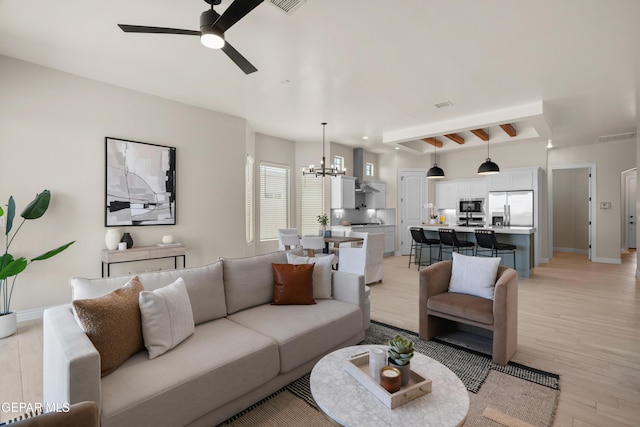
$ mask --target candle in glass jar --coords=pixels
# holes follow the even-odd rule
[[[401,385],[401,374],[399,370],[390,366],[386,366],[380,370],[380,382],[381,386],[387,390],[388,392],[393,393],[399,390]]]

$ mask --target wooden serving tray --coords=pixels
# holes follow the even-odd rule
[[[408,384],[395,393],[390,393],[385,389],[369,375],[369,354],[367,353],[353,356],[347,361],[345,369],[351,375],[383,403],[389,408],[393,409],[426,394],[432,392],[432,381],[411,370],[411,374]]]

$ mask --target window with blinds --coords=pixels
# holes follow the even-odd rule
[[[290,213],[289,192],[290,184],[289,167],[265,163],[260,163],[260,240],[267,240],[278,239],[278,229],[283,228],[289,228]]]
[[[254,242],[255,228],[255,219],[254,196],[254,160],[251,155],[247,155],[245,169],[245,195],[246,199],[245,204],[246,237],[246,241],[249,245]]]
[[[321,227],[317,220],[317,216],[325,213],[324,206],[324,181],[323,177],[317,177],[309,175],[301,175],[300,194],[301,229],[300,231],[302,235],[317,235],[318,231]]]

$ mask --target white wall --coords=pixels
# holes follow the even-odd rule
[[[177,226],[122,227],[132,234],[136,245],[152,245],[158,243],[162,235],[170,233],[187,245],[187,266],[196,266],[214,261],[220,256],[243,256],[246,252],[244,218],[244,174],[246,120],[93,81],[0,55],[0,160],[0,201],[3,205],[11,194],[15,197],[19,213],[36,193],[46,188],[52,191],[52,204],[43,218],[25,225],[12,247],[12,252],[30,257],[70,240],[78,241],[65,252],[52,259],[33,264],[18,279],[12,306],[19,311],[68,302],[71,294],[68,280],[71,276],[100,277],[100,254],[104,247],[105,171],[105,136],[177,147]],[[144,263],[114,266],[114,272],[146,267]]]

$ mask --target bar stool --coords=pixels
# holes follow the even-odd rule
[[[410,251],[409,263],[408,268],[410,267],[411,263],[411,255],[412,251],[415,253],[414,258],[414,264],[417,264],[419,269],[421,265],[429,265],[433,262],[434,258],[432,252],[434,245],[440,245],[440,241],[437,239],[432,239],[427,237],[424,233],[424,229],[417,227],[411,227],[410,230],[412,237],[412,245]],[[429,264],[422,264],[422,250],[425,245],[429,248]]]
[[[516,269],[516,252],[517,246],[512,244],[498,242],[496,238],[494,230],[482,229],[476,229],[474,232],[477,244],[476,255],[479,255],[480,252],[490,252],[490,257],[497,257],[501,254],[512,253],[513,257],[513,268]]]
[[[450,248],[448,252],[452,253],[454,250],[459,253],[462,248],[466,251],[470,250],[473,256],[475,245],[473,242],[465,240],[459,240],[456,235],[455,230],[448,228],[440,228],[438,229],[440,240],[440,249],[439,260],[442,261],[442,254],[446,246]]]

